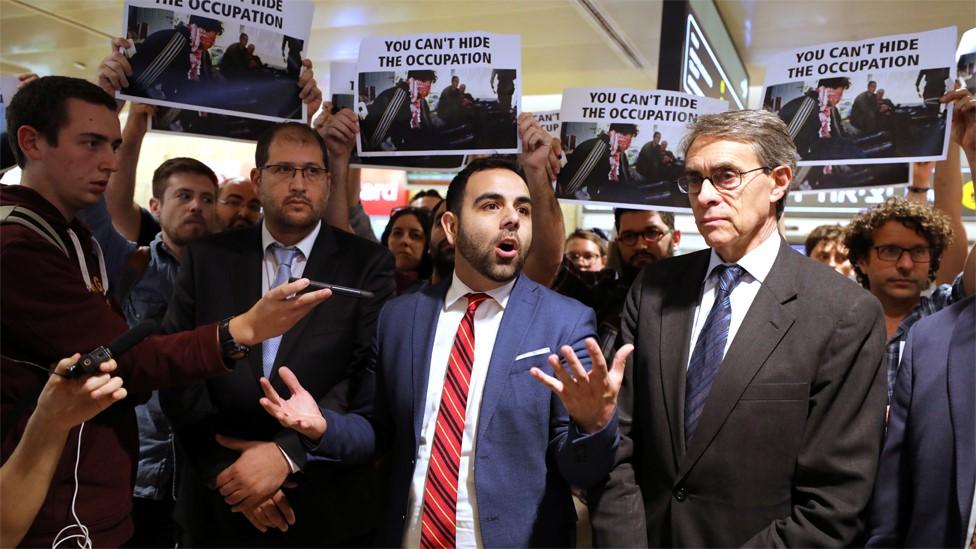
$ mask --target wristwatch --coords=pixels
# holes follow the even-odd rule
[[[926,193],[930,190],[927,188],[911,186],[910,186],[908,187],[907,188],[908,192],[913,193]]]
[[[235,317],[231,316],[220,322],[218,326],[218,339],[224,358],[235,361],[246,358],[250,350],[249,346],[241,344],[235,341],[229,330],[229,322]]]

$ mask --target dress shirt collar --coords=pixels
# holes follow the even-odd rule
[[[754,279],[762,283],[769,273],[778,254],[781,238],[777,230],[756,248],[749,252],[735,263],[741,267]],[[723,264],[730,264],[723,261],[713,248],[710,254],[710,261],[706,272],[705,281],[707,281],[716,267]]]
[[[294,246],[299,250],[306,261],[310,256],[314,244],[321,229],[322,223],[320,220],[311,232]],[[277,244],[282,247],[287,247],[279,242],[272,236],[263,220],[261,223],[262,249],[266,254],[269,247],[273,244]]]
[[[455,272],[452,276],[452,282],[446,293],[443,310],[446,311],[457,301],[470,293],[480,293],[474,291],[460,280]],[[518,276],[515,279],[495,289],[483,292],[488,295],[504,310]]]

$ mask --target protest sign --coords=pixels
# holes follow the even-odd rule
[[[291,120],[306,121],[306,107],[299,98],[298,81],[301,69],[302,52],[310,32],[314,4],[307,0],[125,0],[124,34],[134,45],[125,52],[133,69],[128,86],[117,93],[118,98],[182,109],[272,121]]]
[[[849,165],[945,159],[951,109],[939,103],[939,98],[949,90],[956,73],[955,50],[956,28],[950,27],[932,31],[875,38],[853,42],[837,42],[784,51],[771,62],[766,76],[763,107],[778,114],[784,120],[797,146],[801,165]]]
[[[363,158],[354,152],[350,162],[353,167],[403,169],[433,171],[456,171],[462,168],[465,160],[463,155],[435,156],[415,156],[369,157]],[[355,82],[357,75],[355,62],[333,61],[330,65],[330,88],[333,114],[343,108],[356,109]]]
[[[363,40],[360,48],[355,92],[361,132],[357,145],[359,157],[510,153],[519,153],[517,118],[521,105],[521,84],[520,36],[478,32],[465,32],[391,37],[373,37]]]
[[[966,31],[960,40],[959,46],[957,49],[957,78],[972,94],[976,94],[976,27]]]
[[[251,142],[256,142],[264,131],[276,123],[271,121],[211,113],[188,109],[181,109],[159,106],[151,120],[151,130],[155,132],[171,133],[221,139]]]
[[[627,207],[650,207],[667,210],[688,210],[688,197],[680,192],[675,182],[684,172],[684,159],[679,147],[688,127],[699,115],[728,111],[728,102],[671,91],[606,88],[577,88],[565,90],[560,115],[562,148],[568,159],[557,179],[557,197],[568,201],[588,203],[600,202]]]
[[[541,127],[554,137],[560,137],[561,126],[560,121],[560,113],[557,109],[550,111],[544,111],[534,112],[533,114],[539,123]]]
[[[869,164],[818,166],[799,166],[796,171],[790,187],[790,193],[820,192],[826,190],[877,187],[909,184],[911,180],[911,163],[890,163],[888,164]]]

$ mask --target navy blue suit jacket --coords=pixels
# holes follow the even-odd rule
[[[556,353],[561,345],[572,345],[588,370],[590,361],[582,343],[585,337],[596,337],[595,318],[592,310],[573,300],[560,295],[520,275],[512,291],[492,350],[476,349],[476,353],[492,353],[480,407],[476,452],[476,493],[482,542],[487,547],[570,546],[576,518],[570,495],[570,484],[586,488],[604,479],[610,470],[618,442],[617,416],[603,429],[589,436],[578,433],[559,398],[528,374],[535,366],[552,375],[547,352],[515,360],[520,355],[546,348]],[[378,529],[380,546],[401,546],[405,528],[409,493],[418,449],[427,390],[430,358],[436,329],[449,281],[388,301],[380,315],[376,337],[375,398],[371,407],[362,402],[357,414],[328,414],[329,429],[315,452],[327,459],[351,460],[366,459],[374,451],[389,454],[391,473],[387,510]]]
[[[889,422],[871,509],[868,547],[916,546],[963,547],[969,543],[965,532],[970,515],[976,478],[976,334],[976,298],[970,297],[917,322],[909,334],[894,390]]]

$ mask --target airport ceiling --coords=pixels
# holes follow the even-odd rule
[[[662,0],[316,0],[309,56],[315,64],[321,87],[327,90],[328,61],[354,59],[361,39],[366,36],[478,30],[521,35],[523,51],[523,94],[559,94],[564,87],[589,86],[653,87],[656,82]],[[755,85],[761,85],[765,65],[778,50],[820,43],[918,31],[956,25],[960,33],[976,25],[976,1],[961,0],[718,0],[716,4]],[[32,72],[92,78],[100,60],[107,53],[109,38],[122,33],[122,0],[0,0],[0,73],[9,74]]]

